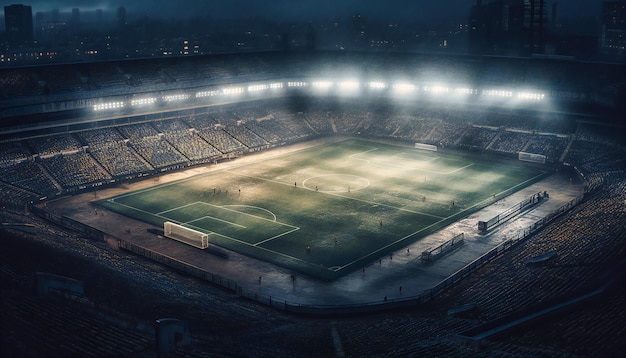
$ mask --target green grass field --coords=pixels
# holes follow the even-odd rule
[[[317,278],[331,280],[365,265],[485,206],[493,201],[493,195],[512,193],[544,177],[546,173],[516,160],[497,160],[424,151],[363,140],[352,139],[319,146],[231,169],[218,171],[101,200],[99,204],[114,211],[162,227],[164,221],[171,221],[209,234],[209,243],[274,263]]]

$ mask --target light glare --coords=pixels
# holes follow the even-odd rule
[[[225,88],[221,91],[225,95],[238,95],[243,93],[244,91],[245,90],[241,87],[231,87],[227,88]]]
[[[375,81],[373,81],[368,83],[368,87],[372,89],[385,89],[387,86],[387,84],[383,82]]]
[[[189,96],[186,94],[175,94],[173,95],[167,95],[162,97],[162,100],[165,102],[174,102],[186,100]]]
[[[144,98],[132,99],[131,102],[131,106],[142,106],[149,105],[155,103],[157,99],[154,97],[147,97],[149,98]]]
[[[123,108],[124,106],[124,102],[106,102],[108,103],[97,104],[93,106],[94,111],[99,111],[112,109],[116,109]]]
[[[406,94],[411,93],[415,91],[415,85],[414,85],[410,83],[395,83],[393,86],[394,91],[399,94]]]

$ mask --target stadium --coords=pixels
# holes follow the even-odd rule
[[[8,352],[38,356],[54,350],[62,355],[153,356],[165,339],[174,339],[172,356],[555,356],[607,356],[623,350],[626,195],[624,104],[626,100],[626,69],[621,65],[582,62],[558,58],[514,58],[373,53],[295,51],[88,63],[5,69],[0,71],[0,196],[5,247],[2,253],[3,307],[3,345]]]

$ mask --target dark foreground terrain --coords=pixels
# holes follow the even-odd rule
[[[410,356],[614,356],[626,349],[625,279],[622,273],[625,266],[624,230],[614,222],[623,222],[626,215],[622,195],[607,196],[606,191],[595,194],[544,230],[496,260],[491,262],[439,297],[417,309],[347,317],[307,317],[290,315],[248,301],[233,294],[128,253],[102,242],[90,241],[44,222],[33,216],[9,212],[1,213],[1,222],[31,222],[37,226],[37,235],[10,230],[0,231],[1,244],[0,259],[2,356],[111,356],[156,357],[153,323],[158,318],[173,317],[189,321],[192,343],[173,352],[172,356],[248,357],[309,356],[313,357]],[[532,311],[543,302],[558,302],[601,286],[608,286],[604,293],[575,307],[483,341],[479,346],[462,343],[456,335],[515,312]],[[82,280],[85,285],[85,297],[77,297],[61,293],[38,296],[35,290],[35,272],[47,272]],[[523,260],[551,249],[557,250],[558,256],[546,266],[531,269],[522,264]],[[448,309],[469,303],[477,308],[464,317],[448,317]],[[589,214],[597,211],[600,204],[604,214]]]

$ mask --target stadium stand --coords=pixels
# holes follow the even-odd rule
[[[67,190],[82,188],[89,184],[93,185],[98,184],[102,184],[111,178],[109,174],[87,153],[78,153],[69,155],[56,155],[42,160],[42,163],[61,185],[61,186]]]
[[[333,133],[332,123],[328,120],[330,113],[322,111],[314,111],[314,112],[303,114],[304,118],[315,131],[316,133],[321,134],[329,134]]]
[[[0,167],[4,167],[13,165],[13,164],[28,160],[32,155],[28,150],[23,141],[9,141],[5,142],[0,142]]]
[[[16,210],[20,210],[24,209],[25,203],[38,202],[41,197],[42,196],[16,187],[5,183],[0,180],[0,202],[3,209]]]
[[[612,356],[624,350],[624,289],[614,289],[581,307],[482,342],[480,348],[466,346],[454,340],[456,334],[548,302],[561,303],[576,293],[586,292],[613,280],[623,284],[616,272],[624,258],[626,214],[626,151],[619,127],[573,120],[565,115],[503,111],[459,111],[414,107],[388,113],[387,107],[364,106],[358,101],[347,101],[338,106],[330,100],[312,100],[305,105],[284,106],[271,101],[249,105],[239,104],[175,111],[160,115],[121,119],[116,123],[95,121],[85,128],[19,137],[4,136],[0,142],[0,197],[2,221],[31,221],[37,224],[38,235],[18,238],[0,252],[0,277],[3,283],[1,309],[5,323],[12,327],[2,344],[30,356],[54,351],[60,355],[154,356],[149,320],[176,312],[193,323],[193,345],[176,351],[177,356],[248,356],[252,352],[261,356],[370,356]],[[25,204],[118,179],[131,179],[165,169],[190,166],[273,146],[335,134],[427,143],[448,148],[511,155],[524,151],[546,155],[553,167],[573,167],[585,181],[586,193],[582,202],[538,232],[452,286],[431,301],[413,309],[329,319],[283,315],[207,286],[200,281],[94,242],[24,212]],[[130,90],[153,91],[232,81],[232,77],[253,79],[278,73],[279,67],[261,55],[180,61],[153,60],[100,64],[80,64],[67,71],[63,66],[44,71],[33,69],[11,69],[0,76],[0,106],[12,101],[37,104],[41,93],[48,90],[51,98],[72,95],[84,99],[85,92],[110,92],[128,94]],[[446,78],[462,78],[464,70],[489,85],[527,78],[540,78],[547,83],[559,83],[560,91],[578,93],[583,82],[586,88],[606,87],[607,76],[580,69],[585,64],[532,63],[523,61],[514,67],[502,60],[484,59],[489,66],[474,68],[466,63],[451,71],[457,61],[408,61],[389,56],[371,63],[371,70],[393,68],[400,74],[421,65],[420,74],[432,79],[446,71]],[[89,280],[89,297],[69,299],[62,294],[48,298],[34,297],[32,291],[34,273],[40,268],[77,273]],[[447,316],[447,309],[470,304],[477,308],[465,316]],[[551,252],[557,254],[543,265],[524,265],[525,260]],[[316,67],[303,60],[293,59],[299,74],[310,75]],[[327,71],[349,67],[329,62]],[[18,234],[2,230],[6,241]]]
[[[497,131],[491,128],[478,127],[472,126],[465,132],[463,134],[459,140],[458,145],[470,149],[486,149],[489,145],[494,139],[498,133]]]
[[[54,182],[50,174],[37,162],[29,161],[19,163],[3,168],[0,175],[2,180],[3,181],[14,186],[40,194],[42,196],[52,196],[61,191],[61,187]]]
[[[559,159],[560,155],[565,149],[569,140],[569,138],[550,135],[535,135],[530,140],[523,149],[522,151],[539,154],[545,155],[550,161],[555,161]]]
[[[500,133],[495,139],[488,149],[500,152],[511,153],[515,154],[521,151],[526,145],[532,136],[532,134],[523,132],[511,131],[506,131]]]
[[[205,140],[216,148],[222,153],[227,154],[235,152],[239,152],[245,150],[245,148],[243,144],[221,128],[218,124],[214,129],[203,129],[199,131],[199,135]]]
[[[27,143],[41,157],[64,153],[75,153],[81,150],[82,146],[77,139],[76,139],[70,134],[62,134],[58,135],[48,136],[41,138],[37,138],[29,139]]]
[[[181,120],[167,120],[156,122],[156,127],[164,133],[164,137],[171,145],[177,149],[189,160],[195,164],[209,162],[221,154],[218,150],[199,136],[195,130],[188,127]]]
[[[255,148],[259,149],[264,147],[267,148],[268,146],[268,142],[258,135],[252,131],[247,128],[242,124],[237,124],[235,125],[230,125],[225,127],[224,131],[229,134],[245,146],[250,149]]]
[[[128,140],[127,144],[134,149],[146,160],[150,163],[152,167],[160,169],[179,166],[185,163],[186,159],[178,150],[173,147],[158,133],[154,127],[146,123],[142,123],[118,127],[120,131]]]

